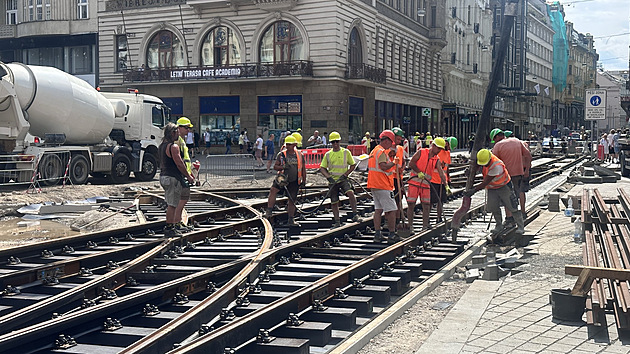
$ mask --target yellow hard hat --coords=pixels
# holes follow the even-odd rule
[[[284,141],[286,145],[287,144],[296,144],[297,142],[295,137],[291,135],[289,136],[287,136]]]
[[[291,135],[295,140],[297,143],[301,143],[302,141],[302,135],[300,133],[296,132],[292,133]]]
[[[485,166],[489,163],[491,158],[491,154],[490,150],[486,149],[482,149],[478,151],[477,156],[477,164],[481,166]]]
[[[177,120],[177,124],[178,126],[182,126],[193,127],[193,126],[190,120],[186,117],[182,117]]]
[[[329,134],[329,141],[334,141],[341,140],[341,137],[339,133],[335,131],[334,131]]]
[[[442,149],[445,149],[445,145],[446,143],[444,139],[440,137],[438,137],[433,140],[433,144]]]
[[[366,136],[370,136],[370,132],[369,131],[365,133]]]

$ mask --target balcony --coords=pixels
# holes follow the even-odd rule
[[[347,64],[346,68],[345,77],[347,79],[362,79],[370,81],[379,84],[386,84],[386,70],[375,67],[367,64],[361,63],[353,63],[351,64]]]
[[[251,63],[238,65],[209,67],[182,67],[174,68],[135,70],[127,70],[123,72],[123,82],[157,82],[190,81],[211,81],[223,79],[261,78],[272,77],[301,77],[313,75],[313,66],[311,61],[292,61],[294,62],[274,63]]]
[[[15,38],[16,36],[16,31],[17,25],[0,25],[0,38]]]

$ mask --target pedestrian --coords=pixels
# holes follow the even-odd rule
[[[203,151],[203,155],[209,155],[211,146],[211,137],[210,128],[209,130],[208,126],[203,134],[203,138],[205,146],[204,150]]]
[[[370,154],[375,148],[378,144],[376,140],[376,134],[372,134],[370,138],[369,149],[367,153]]]
[[[516,235],[523,235],[524,231],[524,224],[522,214],[518,212],[518,201],[514,192],[509,173],[503,162],[488,149],[482,149],[477,153],[476,166],[470,173],[476,174],[477,169],[481,166],[483,178],[482,183],[464,192],[465,196],[470,197],[478,191],[485,188],[487,191],[487,199],[486,204],[487,210],[491,212],[494,218],[496,223],[495,227],[488,238],[488,242],[493,242],[495,237],[504,230],[500,206],[501,202],[511,212],[515,220],[517,226]]]
[[[261,167],[265,165],[262,159],[262,155],[263,151],[264,141],[262,137],[262,133],[259,133],[255,142],[255,156],[257,163],[258,161],[257,167]]]
[[[226,136],[225,145],[226,146],[226,150],[225,154],[228,155],[228,154],[232,154],[231,150],[232,142],[232,137],[230,133],[228,132]]]
[[[468,139],[468,150],[469,154],[472,153],[473,145],[474,145],[475,135],[474,133],[471,133]]]
[[[614,134],[613,139],[614,158],[616,159],[616,163],[620,163],[620,146],[619,142],[620,134],[621,129],[617,129]]]
[[[601,157],[602,161],[606,162],[608,159],[609,153],[609,149],[607,135],[605,132],[601,137],[600,140],[600,145],[602,146],[603,150],[603,156]]]
[[[185,139],[185,143],[188,149],[189,154],[191,158],[194,158],[195,141],[195,137],[193,132],[191,128],[183,137]]]
[[[613,129],[611,129],[609,134],[608,134],[607,138],[609,149],[609,158],[611,163],[614,162],[615,156],[614,146],[614,142],[615,130]]]
[[[274,140],[275,136],[274,134],[270,134],[267,141],[265,143],[265,157],[267,161],[267,173],[272,173],[271,166],[273,159],[274,161],[275,153],[275,149]]]
[[[390,130],[384,130],[380,135],[380,144],[373,149],[368,160],[368,177],[367,186],[371,191],[373,196],[375,211],[373,216],[374,228],[375,229],[374,242],[380,243],[384,237],[381,228],[382,213],[384,212],[389,232],[388,242],[396,242],[401,239],[396,233],[395,224],[396,212],[397,208],[394,199],[393,191],[394,189],[392,176],[394,172],[397,163],[396,159],[392,160],[388,154],[395,141],[395,134]]]
[[[288,201],[287,205],[288,217],[288,226],[298,227],[300,226],[295,220],[296,205],[295,204],[300,186],[304,186],[306,182],[306,162],[301,152],[296,149],[297,141],[293,136],[287,136],[285,140],[286,149],[281,151],[277,156],[274,166],[274,170],[278,171],[278,177],[275,178],[268,197],[268,203],[265,216],[267,219],[271,218],[277,195],[282,190],[288,192]]]
[[[430,228],[429,219],[430,216],[432,187],[431,182],[438,182],[433,178],[438,174],[440,183],[438,186],[440,194],[442,189],[442,184],[446,184],[447,179],[444,173],[444,166],[438,157],[439,151],[445,148],[445,141],[441,138],[436,138],[437,142],[432,143],[431,148],[421,148],[414,154],[409,164],[412,170],[410,178],[408,182],[409,188],[407,200],[408,207],[407,214],[410,227],[413,227],[413,222],[415,214],[415,206],[419,198],[422,206],[422,225],[424,231]],[[450,193],[450,187],[446,186],[445,191]]]
[[[319,131],[317,130],[315,130],[313,134],[307,141],[308,146],[322,145],[322,139],[320,135],[319,137]]]
[[[179,138],[178,126],[170,122],[163,128],[164,134],[159,148],[160,164],[160,184],[163,188],[165,192],[165,202],[167,203],[166,218],[166,225],[164,228],[164,237],[170,237],[181,236],[182,233],[178,230],[178,224],[181,223],[181,212],[177,213],[178,210],[182,210],[188,199],[190,194],[190,189],[185,190],[183,183],[184,179],[190,185],[195,181],[187,170],[182,157],[182,153],[177,142]]]
[[[239,154],[244,154],[244,135],[245,135],[244,131],[241,131],[241,133],[239,136],[238,142],[239,146]]]
[[[247,133],[247,129],[244,129],[243,134],[243,138],[244,146],[248,154],[252,152],[252,148]]]
[[[351,220],[357,223],[360,219],[357,210],[357,202],[351,185],[348,179],[350,175],[356,167],[356,163],[351,153],[348,149],[341,147],[341,137],[338,132],[334,131],[330,133],[329,140],[333,147],[323,157],[320,166],[320,171],[329,183],[330,190],[329,195],[331,202],[334,220],[333,228],[340,227],[341,225],[339,210],[339,191],[348,196],[353,215]]]
[[[324,132],[322,136],[321,137],[321,144],[324,146],[322,147],[327,147],[327,132]]]
[[[529,176],[532,160],[532,156],[529,150],[523,142],[516,138],[506,138],[504,132],[497,128],[491,130],[490,137],[496,142],[491,152],[503,162],[510,176],[512,184],[515,194],[519,200],[521,214],[523,219],[527,218],[525,209],[526,199],[526,192],[529,191]],[[507,207],[506,210],[506,218],[504,226],[507,227],[514,225],[514,219]]]
[[[200,149],[199,151],[201,137],[199,133],[194,129],[193,128],[194,144],[194,154],[196,155],[200,153]]]

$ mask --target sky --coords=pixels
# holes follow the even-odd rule
[[[566,14],[565,21],[573,22],[575,31],[585,34],[590,32],[594,37],[596,50],[599,55],[599,63],[607,70],[628,70],[629,64],[628,60],[630,40],[630,0],[561,0]]]

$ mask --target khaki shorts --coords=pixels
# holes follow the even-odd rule
[[[394,200],[394,191],[375,189],[371,189],[374,201],[375,210],[383,210],[385,213],[397,210],[397,206]]]
[[[162,175],[164,176],[160,176],[160,184],[163,188],[165,192],[165,200],[168,206],[173,207],[177,207],[180,201],[183,197],[183,188],[181,183],[179,179],[175,177]],[[188,188],[188,196],[190,195],[190,191]]]

